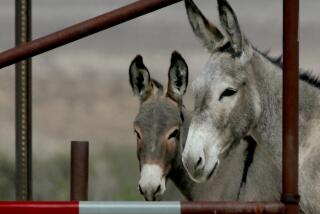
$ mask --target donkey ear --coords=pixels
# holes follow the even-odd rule
[[[223,45],[224,41],[224,37],[220,30],[210,23],[201,12],[192,0],[185,0],[185,4],[188,17],[190,23],[195,34],[200,40],[203,45],[207,50],[211,52],[215,52],[219,47]]]
[[[151,94],[152,90],[152,86],[149,72],[145,65],[144,65],[142,56],[138,55],[137,55],[131,63],[129,70],[130,84],[132,88],[134,95],[139,96],[141,101],[145,101]]]
[[[185,94],[188,84],[188,67],[185,61],[180,54],[176,51],[175,50],[172,54],[171,59],[171,63],[168,75],[169,79],[168,83],[168,87],[167,96],[171,98],[180,104],[182,100],[182,96]]]
[[[227,0],[218,0],[218,6],[221,25],[226,32],[228,36],[231,43],[233,49],[237,54],[241,54],[244,48],[245,43],[245,39],[242,35],[239,23],[238,22],[236,15]]]

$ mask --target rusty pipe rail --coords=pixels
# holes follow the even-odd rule
[[[288,213],[293,214],[298,214],[299,212],[298,174],[298,161],[299,139],[298,135],[299,127],[299,74],[299,28],[299,0],[284,0],[283,3],[283,78],[283,164],[282,197],[281,201],[287,205]]]
[[[18,214],[22,213],[27,214],[38,214],[42,213],[51,214],[91,214],[95,213],[114,214],[114,213],[121,214],[160,214],[158,213],[167,214],[242,214],[285,214],[285,205],[280,203],[268,203],[240,202],[236,203],[232,202],[156,202],[128,202],[124,201],[112,202],[84,202],[80,201],[80,202],[75,201],[73,202],[0,202],[0,212],[3,213]]]
[[[252,202],[181,202],[181,214],[196,214],[200,213],[213,214],[224,214],[228,213],[229,214],[282,214],[286,213],[286,208],[284,204],[277,202],[272,203]]]
[[[182,0],[140,0],[128,5],[104,14],[56,32],[32,41],[15,48],[10,49],[5,51],[0,54],[0,68],[2,68],[13,64],[25,59],[35,56],[53,49],[67,44],[88,36],[114,26],[138,17],[142,15],[146,14],[181,1]]]

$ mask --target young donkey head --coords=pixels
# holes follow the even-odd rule
[[[182,153],[182,146],[180,143],[180,129],[184,122],[182,98],[186,91],[188,80],[188,68],[186,63],[179,53],[173,51],[168,76],[169,78],[167,91],[164,95],[162,85],[151,78],[148,70],[144,64],[142,58],[139,54],[132,62],[129,69],[130,83],[134,94],[140,98],[140,110],[134,121],[134,129],[137,139],[137,154],[140,168],[141,176],[138,187],[141,194],[143,194],[146,200],[159,200],[165,191],[166,182],[172,168],[177,160],[177,154]]]
[[[242,33],[236,16],[230,5],[224,0],[218,0],[218,6],[220,17],[220,21],[225,34],[209,22],[199,10],[192,0],[185,0],[188,17],[191,25],[194,32],[201,42],[211,55],[203,71],[193,83],[195,102],[195,106],[185,147],[182,156],[183,163],[189,174],[195,181],[200,182],[207,180],[214,172],[217,167],[221,157],[228,154],[233,145],[246,135],[258,120],[260,113],[260,100],[255,83],[255,77],[251,64],[255,51]]]

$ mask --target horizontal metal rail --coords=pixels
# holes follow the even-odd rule
[[[203,214],[271,214],[284,214],[286,210],[285,205],[281,203],[267,203],[245,202],[78,202],[73,202],[0,202],[0,213],[21,214],[40,214],[44,213],[49,214],[125,214]]]
[[[0,56],[0,68],[2,68],[13,64],[25,59],[35,56],[53,49],[67,44],[88,36],[114,26],[146,14],[181,1],[182,0],[140,0],[128,5],[96,17],[48,35],[32,41],[15,48],[10,49],[1,53]]]

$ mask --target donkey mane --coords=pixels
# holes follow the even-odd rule
[[[317,88],[320,89],[320,77],[313,73],[311,72],[313,71],[302,69],[300,67],[299,74],[299,79],[311,85],[312,86]],[[270,56],[268,51],[263,52],[258,50],[257,48],[253,48],[261,54],[272,63],[282,69],[283,67],[283,56],[281,55],[277,57]]]
[[[320,79],[317,75],[313,74],[309,71],[304,70],[300,70],[300,74],[299,75],[301,80],[306,82],[319,89],[320,89]]]

